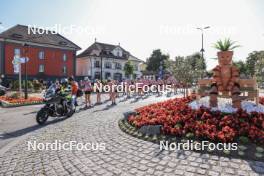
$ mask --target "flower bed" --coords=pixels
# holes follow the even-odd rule
[[[5,107],[14,107],[28,105],[39,104],[43,102],[43,99],[42,98],[34,97],[29,97],[28,99],[20,98],[13,98],[6,96],[0,96],[0,101],[2,106]]]
[[[201,108],[197,110],[192,109],[187,105],[193,98],[180,98],[154,104],[136,109],[139,114],[137,115],[131,115],[128,119],[129,123],[133,124],[134,126],[138,128],[144,125],[161,125],[163,126],[162,130],[164,134],[169,134],[179,136],[185,135],[188,133],[193,133],[197,137],[205,138],[209,139],[213,141],[230,142],[234,141],[237,137],[243,136],[247,137],[256,143],[264,143],[264,113],[257,113],[253,112],[249,114],[242,110],[238,110],[236,113],[228,114],[222,113],[218,111],[211,111],[207,108]]]
[[[130,129],[138,130],[140,127],[148,125],[162,125],[161,131],[163,135],[168,136],[183,138],[189,138],[197,140],[208,140],[212,142],[224,142],[222,143],[235,142],[245,145],[249,145],[248,148],[260,149],[262,151],[264,146],[264,113],[259,113],[255,112],[249,113],[239,109],[236,113],[223,113],[219,111],[212,111],[208,108],[202,107],[196,110],[190,108],[188,105],[194,99],[189,97],[187,98],[178,98],[146,106],[136,109],[136,114],[129,115],[127,122],[126,122]],[[260,103],[264,104],[264,98],[260,98]],[[250,155],[254,155],[254,152],[247,151]],[[264,157],[261,151],[260,158]]]
[[[263,105],[264,105],[264,97],[260,97],[259,99],[259,103]]]

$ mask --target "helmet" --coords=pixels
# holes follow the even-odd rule
[[[68,79],[67,78],[63,78],[62,80],[61,78],[61,83],[62,85],[66,85],[68,83]]]
[[[84,78],[85,81],[89,81],[89,78],[87,77]]]

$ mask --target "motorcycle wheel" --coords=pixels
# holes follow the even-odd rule
[[[47,120],[49,115],[48,116],[48,111],[44,109],[42,109],[37,113],[36,120],[39,125],[44,125]]]
[[[70,105],[67,107],[68,111],[66,115],[66,117],[71,117],[75,112],[75,107],[74,107],[71,105]]]

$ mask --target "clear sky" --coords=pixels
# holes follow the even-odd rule
[[[216,58],[216,50],[211,46],[215,41],[222,38],[229,37],[233,40],[237,41],[242,47],[235,50],[234,60],[245,59],[249,52],[264,49],[264,0],[41,0],[0,0],[0,21],[2,24],[0,27],[0,32],[16,24],[33,25],[52,28],[59,26],[66,30],[71,26],[74,28],[73,32],[64,32],[61,34],[68,38],[84,49],[93,43],[95,37],[100,42],[115,44],[119,44],[140,59],[145,60],[149,56],[153,49],[159,48],[166,53],[168,53],[172,59],[176,56],[180,55],[184,56],[189,55],[201,49],[201,33],[195,27],[211,26],[211,28],[205,31],[205,38],[204,43],[206,59],[210,69],[217,62],[209,58]]]

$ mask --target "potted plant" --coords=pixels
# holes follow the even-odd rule
[[[235,45],[236,42],[232,41],[228,38],[227,38],[223,40],[219,40],[214,44],[214,48],[215,48],[220,51],[218,53],[217,51],[218,61],[221,66],[222,64],[225,65],[231,64],[233,53],[233,49],[234,49],[241,46],[239,45]]]

